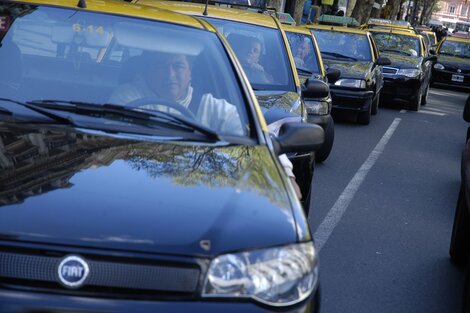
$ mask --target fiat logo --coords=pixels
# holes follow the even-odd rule
[[[77,288],[81,287],[88,276],[89,272],[89,267],[86,261],[82,257],[78,256],[68,256],[63,259],[59,265],[58,270],[58,274],[60,282],[65,286],[71,288]]]

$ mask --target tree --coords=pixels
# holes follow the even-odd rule
[[[369,19],[373,4],[375,3],[375,0],[363,0],[365,1],[360,0],[362,1],[357,1],[351,16],[353,17],[361,24],[365,23]]]
[[[375,3],[379,5],[379,8],[377,8],[373,7],[371,11],[370,18],[379,18],[381,13],[384,0],[379,0],[376,2]]]

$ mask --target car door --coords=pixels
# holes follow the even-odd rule
[[[431,74],[432,65],[432,61],[428,59],[429,55],[429,47],[425,44],[424,39],[421,35],[420,38],[420,43],[422,51],[422,55],[423,61],[421,66],[422,68],[424,78],[422,82],[423,86],[427,87],[429,85]]]
[[[376,84],[375,95],[378,95],[380,91],[383,86],[383,77],[382,66],[377,65],[376,62],[380,56],[378,48],[376,45],[374,40],[370,33],[367,36],[370,43],[371,48],[371,52],[373,56],[373,60],[374,64],[372,69],[373,75],[373,77],[375,77]]]

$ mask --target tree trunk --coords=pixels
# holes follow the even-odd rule
[[[380,5],[380,9],[379,7],[378,9],[373,7],[371,11],[370,16],[372,18],[380,18],[381,13],[382,9],[382,7],[384,0],[379,0],[375,2]]]
[[[428,2],[426,6],[426,10],[423,10],[421,24],[425,24],[429,21],[431,17],[435,6],[436,6],[437,0],[430,0],[426,1]]]
[[[347,16],[351,16],[354,9],[356,5],[357,1],[358,0],[349,0],[347,10],[345,15]]]
[[[361,24],[365,23],[369,19],[372,8],[373,3],[374,4],[375,0],[363,0],[365,1],[359,0],[361,1],[356,2],[356,6],[355,6],[351,16],[353,17]]]
[[[401,4],[401,0],[389,0],[389,2],[392,8],[391,10],[390,17],[391,20],[396,20],[399,12],[400,10]]]
[[[306,0],[296,0],[294,13],[293,16],[293,17],[297,24],[300,24],[300,22],[302,18],[304,5],[305,5]]]

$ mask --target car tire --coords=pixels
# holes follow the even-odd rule
[[[357,122],[363,125],[367,125],[370,123],[371,115],[372,103],[370,103],[370,104],[367,111],[363,112],[359,112],[357,116]]]
[[[417,94],[417,95],[410,100],[408,105],[407,108],[409,110],[415,111],[419,111],[421,106],[422,98],[422,88],[421,86]]]
[[[421,106],[425,106],[427,104],[427,100],[429,88],[429,86],[427,86],[425,91],[422,96],[421,102]]]
[[[469,216],[466,198],[463,183],[460,189],[456,208],[455,213],[450,246],[449,253],[451,258],[454,263],[458,265],[465,265],[468,258],[468,254],[469,250],[468,248],[470,243],[469,238],[470,233],[468,228],[469,220]]]
[[[325,140],[320,150],[315,153],[315,161],[320,163],[325,161],[328,157],[329,156],[332,149],[335,134],[334,125],[333,119],[330,119],[327,124],[325,130]]]
[[[378,94],[377,95],[375,99],[372,103],[371,114],[373,115],[377,115],[378,111],[379,104],[380,98],[380,93]]]

